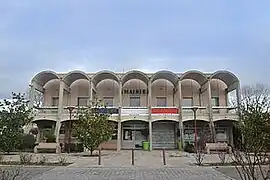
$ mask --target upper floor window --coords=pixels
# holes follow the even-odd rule
[[[182,106],[185,107],[192,107],[193,105],[193,98],[191,97],[183,97],[182,102]]]
[[[130,97],[130,106],[133,107],[140,107],[140,97]]]
[[[212,97],[212,106],[219,106],[219,97]]]
[[[157,103],[157,107],[166,107],[167,105],[167,98],[165,97],[156,97]]]
[[[212,97],[212,106],[215,107],[219,106],[219,97]],[[213,109],[213,113],[219,113],[219,109]]]
[[[113,105],[113,97],[105,97],[103,98],[104,104],[104,105],[108,107],[112,107]]]
[[[78,106],[87,106],[88,104],[89,97],[78,97]]]
[[[59,97],[52,97],[52,106],[58,106],[59,104]]]

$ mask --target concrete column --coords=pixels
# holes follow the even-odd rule
[[[93,85],[92,80],[90,80],[89,85],[89,93],[88,91],[89,97],[89,105],[92,106],[93,96]]]
[[[121,141],[122,137],[121,128],[121,120],[119,120],[118,123],[118,127],[117,142],[117,151],[120,151],[121,149]]]
[[[237,110],[238,118],[239,122],[241,119],[240,118],[240,114],[241,108],[240,110],[241,102],[241,95],[240,82],[237,83],[236,92],[237,106]],[[244,136],[241,137],[242,143],[244,143],[245,139],[244,140]]]
[[[149,136],[150,152],[152,149],[152,124],[151,111],[152,105],[151,100],[152,102],[151,90],[151,86],[152,84],[150,80],[149,79],[148,86],[148,112],[149,128]]]
[[[184,131],[182,119],[182,87],[180,79],[178,82],[178,90],[179,96],[178,101],[179,99],[179,106],[178,104],[179,110],[179,128],[180,134],[181,148],[183,151],[184,143]]]
[[[31,110],[34,106],[34,102],[35,88],[35,84],[31,84],[30,86],[29,97],[29,107]]]
[[[236,90],[236,94],[237,104],[238,112],[240,112],[241,97],[240,85],[239,81],[237,84]]]
[[[122,83],[120,80],[119,85],[119,100],[118,105],[119,109],[118,124],[118,128],[117,143],[117,151],[120,151],[121,149],[122,131],[121,133],[121,131],[122,127],[121,129],[121,117],[122,101]]]
[[[61,122],[60,122],[62,118],[63,110],[63,101],[64,89],[64,85],[65,87],[64,81],[61,80],[60,82],[59,95],[58,113],[58,116],[55,129],[56,142],[58,143],[59,141],[59,134],[60,136],[59,132],[60,133]]]
[[[211,136],[214,142],[216,142],[216,135],[215,128],[213,120],[213,116],[212,103],[211,85],[210,80],[208,80],[208,90],[207,88],[208,92],[208,105],[209,121],[210,123],[209,124],[210,128]]]
[[[31,84],[30,86],[29,95],[29,103],[28,105],[31,110],[31,115],[33,118],[35,114],[34,113],[34,108],[33,110],[34,106],[34,102],[35,88],[35,84]],[[33,126],[32,122],[31,122],[27,124],[24,130],[25,133],[28,133]]]
[[[229,106],[228,92],[227,88],[225,91],[225,101],[226,101],[225,105],[228,106]]]
[[[122,83],[120,80],[119,85],[119,104],[118,102],[120,108],[122,105]],[[119,112],[120,112],[120,111],[119,110]]]
[[[234,146],[233,135],[233,127],[231,127],[233,126],[229,127],[229,131],[230,141],[231,146]]]

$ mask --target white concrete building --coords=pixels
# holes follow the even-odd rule
[[[179,141],[186,142],[194,142],[195,130],[199,139],[201,132],[208,132],[215,141],[226,142],[233,145],[233,129],[232,122],[239,120],[234,107],[229,106],[228,98],[231,92],[235,91],[237,99],[239,99],[239,80],[233,73],[226,71],[218,71],[210,74],[197,71],[190,71],[183,73],[176,73],[168,71],[161,71],[151,74],[135,70],[124,73],[116,73],[109,71],[102,71],[95,73],[87,73],[80,71],[74,71],[64,74],[48,71],[44,71],[37,74],[31,81],[31,86],[30,101],[32,105],[35,91],[43,92],[43,104],[38,110],[33,121],[38,125],[39,129],[50,128],[54,130],[58,142],[67,143],[67,138],[68,130],[72,131],[72,124],[66,125],[70,121],[68,107],[73,106],[86,106],[92,101],[97,98],[103,102],[114,112],[110,118],[116,124],[115,135],[107,142],[102,144],[103,148],[121,150],[119,149],[141,148],[142,141],[148,140],[150,143],[150,149],[165,148],[172,149],[177,147]],[[195,127],[194,114],[192,110],[194,106],[198,107],[196,114],[196,128]],[[76,139],[72,137],[70,142],[76,142]],[[40,133],[40,141],[42,137],[42,133]]]

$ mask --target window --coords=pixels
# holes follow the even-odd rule
[[[212,106],[219,106],[219,97],[212,97]]]
[[[182,107],[192,107],[193,105],[193,98],[191,97],[184,97],[182,100]],[[184,112],[188,112],[189,113],[193,111],[190,109],[183,109]]]
[[[103,98],[104,100],[104,105],[108,107],[112,107],[113,105],[113,97],[105,97]]]
[[[123,132],[123,140],[132,140],[132,130],[124,129]]]
[[[193,105],[193,98],[191,97],[184,97],[182,100],[182,106],[185,107],[192,107]]]
[[[212,106],[215,107],[219,106],[219,97],[212,97]],[[219,109],[213,109],[213,113],[219,113]]]
[[[167,105],[167,98],[165,97],[158,97],[156,98],[157,102],[157,107],[166,107]]]
[[[140,97],[130,97],[130,106],[133,107],[140,107]]]
[[[78,97],[78,106],[87,106],[88,104],[88,102],[89,98],[87,97]]]
[[[52,106],[58,106],[59,104],[59,97],[52,97]]]

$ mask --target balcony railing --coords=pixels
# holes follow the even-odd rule
[[[107,107],[105,108],[102,107],[98,108],[98,111],[101,113],[106,113],[114,115],[118,115],[119,113],[119,108],[117,107]],[[70,106],[71,107],[75,108],[73,109],[72,109],[71,113],[74,114],[76,114],[77,113],[79,109],[84,109],[89,107],[85,107],[81,106],[82,107],[74,106]],[[63,115],[64,114],[70,114],[69,105],[68,107],[67,105],[66,107],[64,107]]]
[[[213,106],[212,109],[213,109],[213,113],[216,114],[235,114],[235,116],[237,112],[236,111],[236,107],[221,106]]]
[[[236,107],[220,106],[212,107],[213,111],[213,116],[214,120],[223,119],[234,119],[236,120],[238,115],[237,114]]]
[[[209,114],[207,107],[203,106],[198,106],[198,108],[196,112],[196,115],[199,116],[208,116]],[[192,111],[193,107],[191,106],[189,107],[187,106],[183,107],[182,108],[182,115],[187,116],[193,116],[194,114],[193,109]]]
[[[121,110],[121,115],[126,116],[124,115],[129,116],[138,116],[147,115],[148,113],[148,108],[146,107],[122,107]]]
[[[41,107],[35,108],[34,113],[34,120],[41,119],[57,119],[58,111],[58,107],[52,106],[45,106]]]

